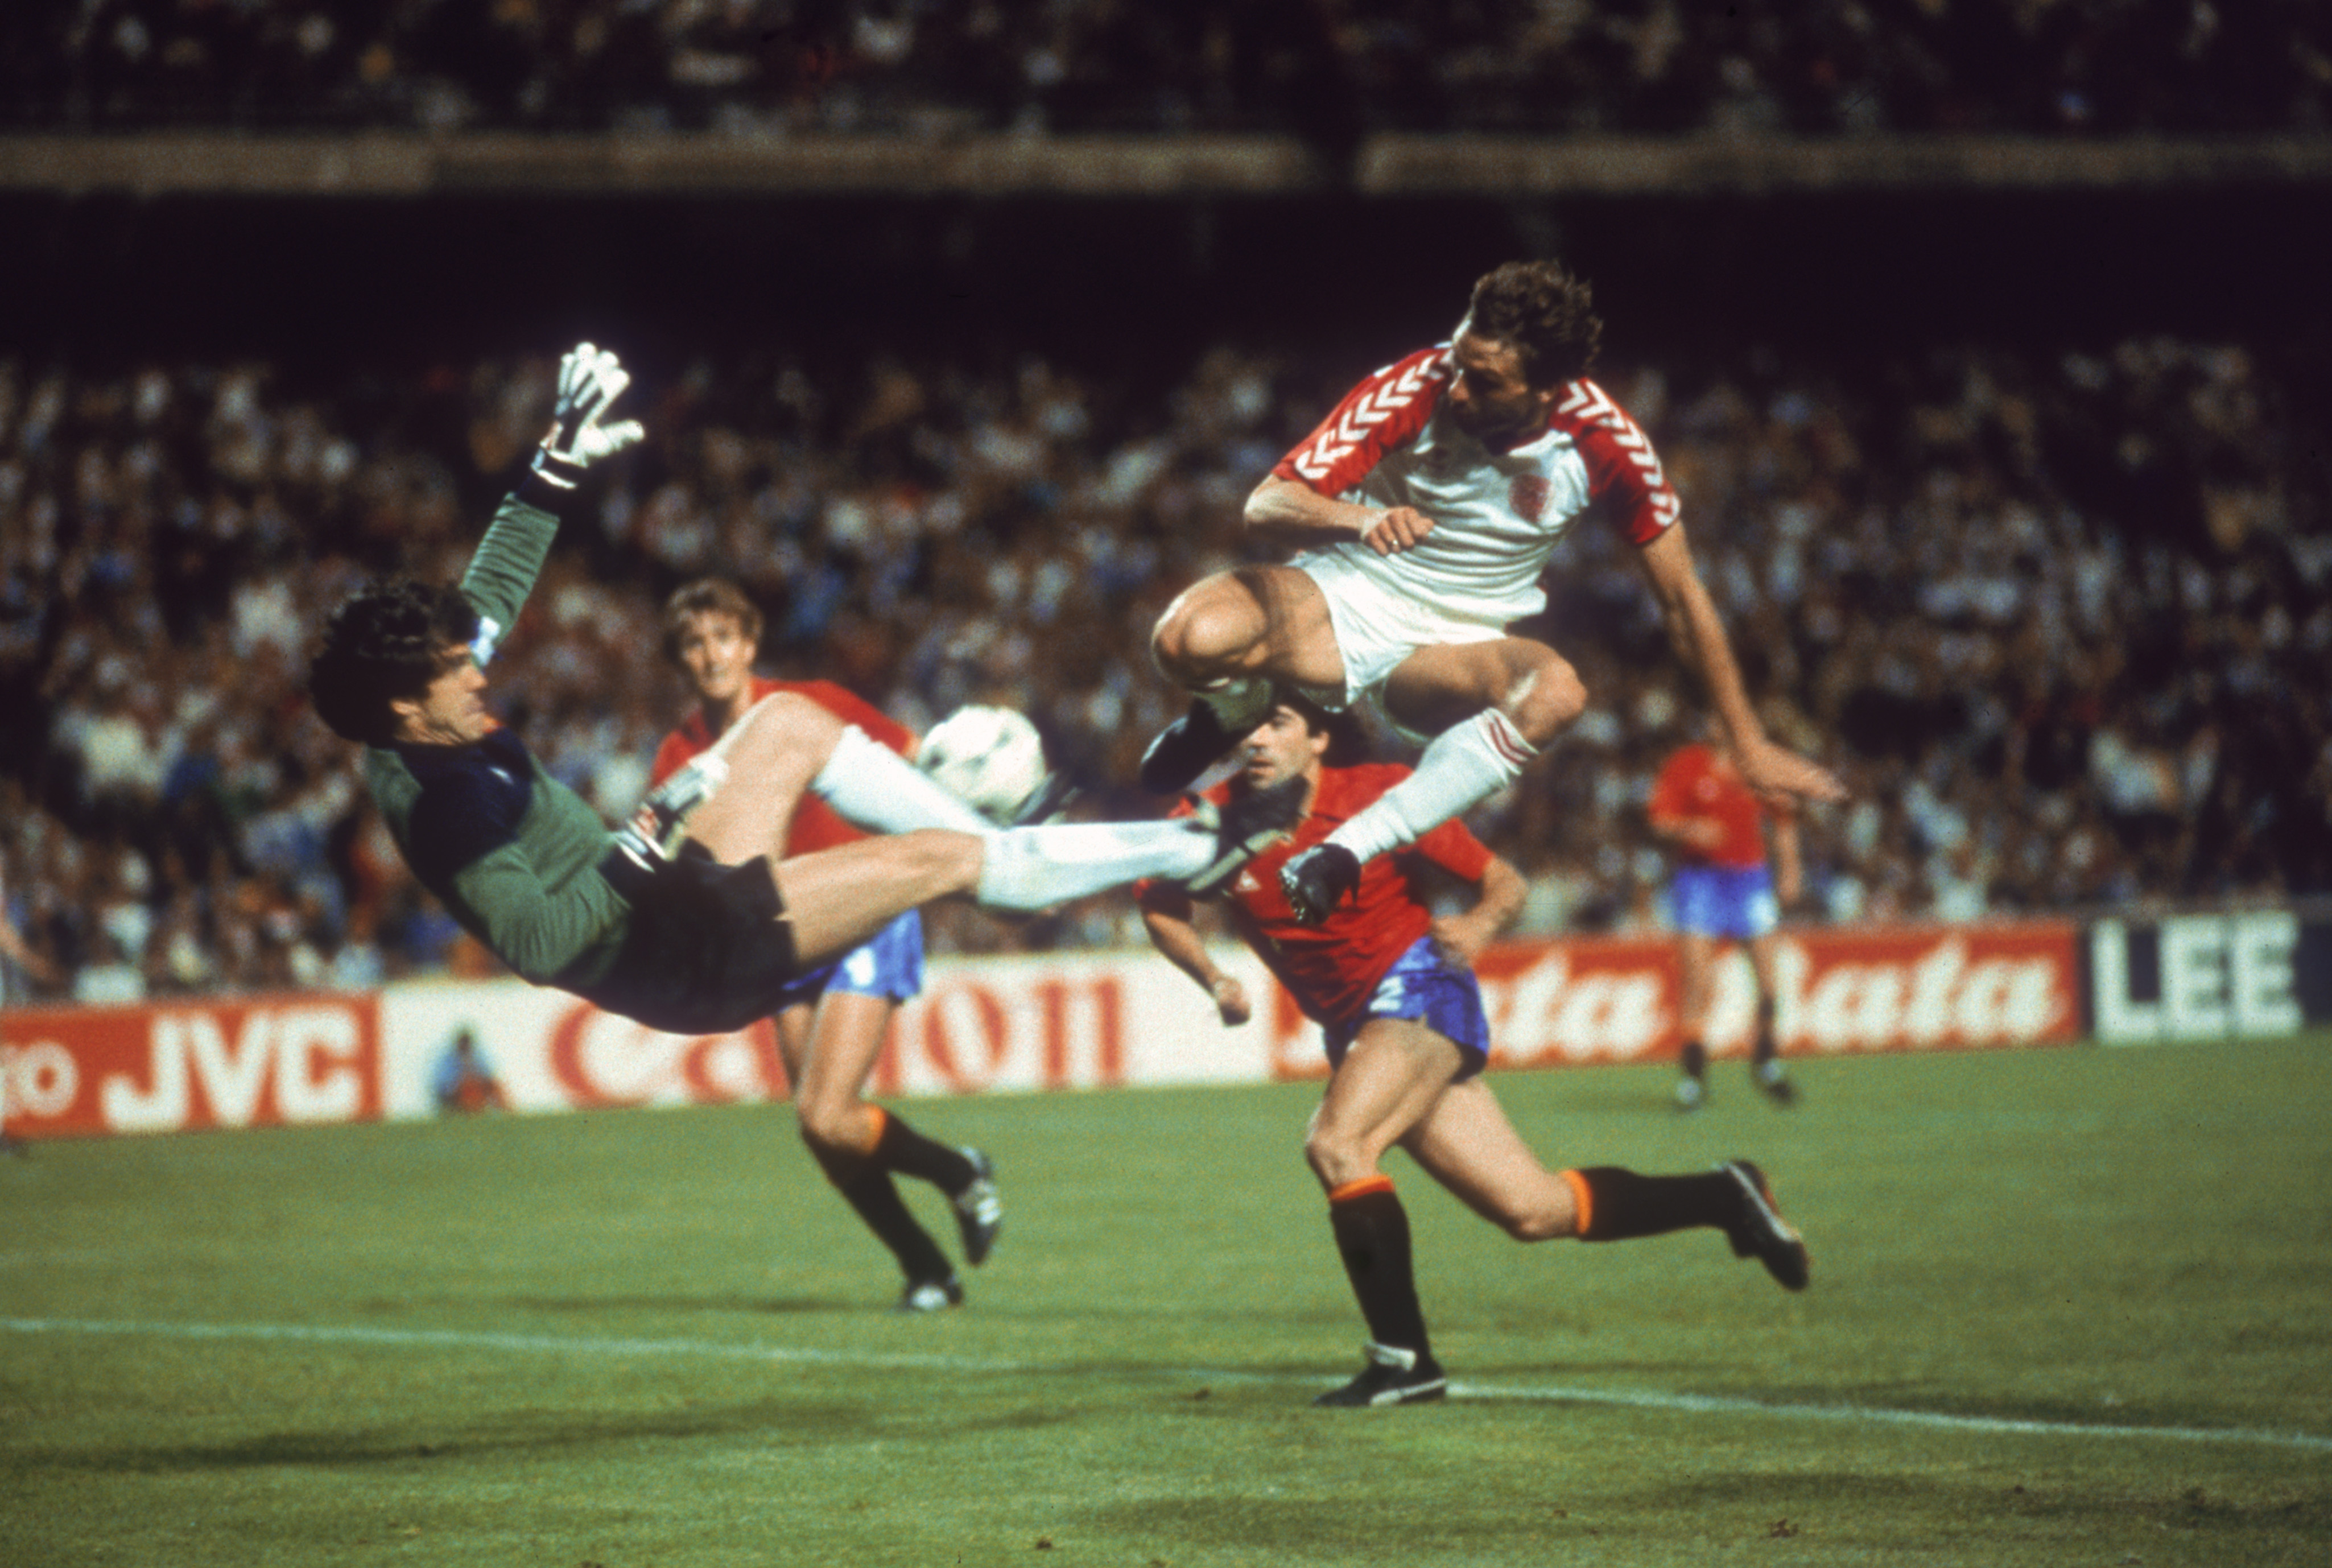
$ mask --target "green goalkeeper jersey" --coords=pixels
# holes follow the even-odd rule
[[[520,975],[537,984],[587,987],[607,971],[626,935],[628,904],[609,880],[612,835],[594,808],[543,770],[513,732],[498,727],[478,741],[452,745],[397,744],[367,750],[366,779],[416,879],[442,902],[455,921]],[[559,520],[513,492],[499,508],[459,586],[481,618],[476,659],[486,664],[497,640],[513,626],[549,553]]]

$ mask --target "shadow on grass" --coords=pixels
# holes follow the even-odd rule
[[[650,1412],[523,1410],[468,1421],[457,1428],[410,1425],[400,1428],[272,1432],[214,1443],[22,1449],[9,1456],[8,1468],[19,1473],[47,1469],[115,1475],[198,1474],[288,1468],[330,1469],[389,1466],[452,1466],[503,1457],[588,1456],[589,1450],[653,1442],[695,1443],[750,1439],[757,1448],[815,1448],[880,1439],[947,1446],[999,1433],[1040,1431],[1089,1420],[1091,1412],[1068,1401],[1047,1408],[1027,1406],[903,1425],[900,1407],[889,1401],[853,1402],[767,1399],[719,1406]]]
[[[2207,1543],[2215,1561],[2281,1563],[2310,1562],[2332,1524],[2332,1493],[2292,1487],[2250,1504],[2196,1487],[2165,1483],[2135,1496],[2120,1489],[1986,1484],[1843,1471],[1698,1473],[1687,1481],[1573,1501],[1563,1507],[1515,1495],[1444,1494],[1423,1516],[1413,1497],[1373,1498],[1363,1489],[1335,1499],[1206,1495],[1106,1504],[1085,1515],[1096,1531],[1133,1538],[1152,1551],[1243,1548],[1267,1557],[1343,1563],[1385,1561],[1391,1543],[1415,1553],[1461,1543],[1474,1558],[1504,1561],[1519,1547],[1534,1554],[1566,1544],[1690,1533],[1711,1545],[1735,1531],[1744,1544],[1802,1534],[1843,1544],[1872,1529],[1899,1544],[1925,1520],[1976,1551],[1986,1537],[2075,1541],[2093,1551],[2101,1540],[2135,1535],[2159,1542],[2166,1532]]]
[[[1689,1480],[1644,1488],[1620,1499],[1620,1506],[1649,1514],[1681,1509],[1736,1508],[1815,1523],[1828,1518],[1843,1525],[1864,1516],[1898,1521],[1926,1513],[1942,1521],[1985,1521],[1997,1535],[2035,1534],[2093,1539],[2110,1531],[2168,1532],[2221,1538],[2226,1561],[2251,1563],[2287,1560],[2258,1554],[2285,1537],[2293,1546],[2321,1543],[2332,1530],[2332,1491],[2323,1487],[2287,1487],[2262,1499],[2247,1503],[2200,1487],[2168,1478],[2133,1488],[2105,1483],[2085,1487],[2043,1483],[1985,1483],[1836,1470],[1784,1472],[1699,1472]]]
[[[891,1413],[871,1403],[802,1402],[765,1400],[712,1408],[650,1413],[526,1411],[450,1429],[418,1427],[367,1430],[322,1429],[262,1434],[216,1443],[19,1451],[10,1461],[19,1470],[48,1468],[120,1475],[187,1474],[278,1468],[341,1468],[388,1465],[427,1465],[503,1455],[555,1454],[655,1440],[689,1441],[751,1436],[757,1443],[790,1448],[865,1439],[885,1431]]]
[[[613,1311],[642,1311],[678,1314],[736,1315],[759,1316],[787,1315],[890,1314],[892,1303],[872,1297],[712,1296],[527,1296],[505,1298],[504,1305],[512,1309],[553,1314],[595,1315]]]
[[[1462,1543],[1468,1561],[1524,1561],[1552,1548],[1587,1544],[1595,1536],[1614,1532],[1536,1506],[1483,1504],[1455,1496],[1437,1498],[1430,1510],[1420,1510],[1414,1496],[1373,1499],[1358,1487],[1349,1498],[1285,1498],[1206,1495],[1113,1503],[1093,1509],[1085,1516],[1096,1532],[1131,1539],[1171,1562],[1180,1551],[1240,1549],[1257,1561],[1305,1560],[1341,1563],[1391,1562],[1447,1550]]]

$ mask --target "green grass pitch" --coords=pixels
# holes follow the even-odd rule
[[[1677,1171],[1739,1152],[1762,1161],[1814,1252],[1813,1287],[1787,1297],[1708,1231],[1615,1246],[1515,1246],[1393,1158],[1415,1224],[1422,1294],[1458,1394],[1443,1406],[1316,1412],[1308,1399],[1357,1369],[1361,1334],[1298,1145],[1315,1086],[1138,1092],[918,1103],[902,1108],[923,1130],[993,1151],[1008,1209],[1004,1239],[960,1313],[899,1318],[888,1260],[819,1181],[782,1108],[604,1114],[47,1144],[0,1165],[0,1563],[546,1564],[2326,1564],[2332,1544],[2332,1037],[2280,1042],[1806,1062],[1802,1110],[1769,1109],[1728,1061],[1705,1113],[1677,1117],[1657,1067],[1505,1076],[1496,1086],[1550,1161]]]

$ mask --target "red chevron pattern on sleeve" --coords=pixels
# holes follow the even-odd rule
[[[1681,506],[1648,438],[1622,409],[1595,383],[1583,379],[1572,383],[1554,411],[1552,425],[1570,433],[1589,470],[1591,503],[1603,507],[1620,522],[1631,542],[1646,545],[1677,520]]]
[[[1424,427],[1451,375],[1447,345],[1419,351],[1375,373],[1353,388],[1313,434],[1283,458],[1272,472],[1279,478],[1303,483],[1322,495],[1338,496],[1362,482],[1388,452],[1413,438]]]

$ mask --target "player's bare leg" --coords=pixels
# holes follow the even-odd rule
[[[962,834],[926,831],[865,839],[778,863],[774,874],[803,967],[812,967],[859,947],[905,911],[949,895],[978,891],[988,841]]]
[[[894,1172],[928,1181],[956,1203],[982,1184],[1000,1222],[985,1156],[937,1143],[863,1098],[895,1009],[888,998],[830,990],[815,1003],[797,1002],[776,1016],[779,1047],[791,1079],[799,1133],[829,1181],[897,1260],[904,1280],[902,1310],[924,1311],[961,1304],[962,1289],[944,1253],[910,1213],[899,1194]],[[997,1226],[985,1230],[974,1263],[983,1261]]]
[[[872,1154],[881,1132],[882,1114],[861,1097],[880,1053],[894,1005],[885,998],[834,990],[811,1002],[793,1003],[775,1016],[779,1048],[792,1085],[795,1109],[803,1139],[819,1152],[862,1156]]]
[[[797,953],[806,967],[822,962],[863,943],[896,915],[939,898],[963,894],[989,908],[1032,913],[1151,876],[1188,883],[1237,865],[1285,829],[1288,802],[1257,792],[1257,809],[1242,815],[1234,802],[1214,823],[1204,817],[1156,821],[1055,824],[990,831],[982,837],[931,829],[866,839],[777,864],[774,875],[792,927]]]
[[[1549,646],[1528,639],[1501,638],[1484,642],[1419,648],[1398,664],[1382,690],[1387,712],[1407,729],[1433,735],[1410,777],[1282,868],[1282,885],[1300,921],[1314,924],[1352,894],[1362,864],[1419,838],[1516,779],[1524,765],[1584,712],[1587,694],[1573,668]]]
[[[1345,675],[1324,597],[1309,574],[1287,566],[1259,565],[1214,574],[1186,590],[1169,606],[1153,630],[1152,652],[1162,674],[1195,695],[1190,712],[1154,740],[1142,763],[1141,783],[1155,793],[1180,792],[1258,723],[1269,706],[1273,680],[1305,688],[1340,691]]]
[[[1780,995],[1780,937],[1770,931],[1752,940],[1747,946],[1757,989],[1756,1020],[1752,1065],[1753,1079],[1773,1104],[1786,1108],[1797,1103],[1797,1090],[1780,1060],[1777,1030],[1777,999]]]
[[[1463,1065],[1458,1047],[1419,1022],[1377,1018],[1365,1024],[1333,1075],[1306,1138],[1305,1156],[1328,1194],[1332,1231],[1369,1332],[1369,1367],[1353,1382],[1315,1402],[1336,1407],[1388,1404],[1439,1399],[1448,1382],[1431,1351],[1415,1287],[1409,1221],[1391,1179],[1377,1169],[1384,1152],[1429,1112]]]
[[[1328,1193],[1378,1174],[1382,1155],[1426,1114],[1462,1066],[1462,1054],[1454,1043],[1421,1023],[1408,1019],[1375,1018],[1367,1022],[1331,1078],[1307,1134],[1304,1153],[1316,1178]]]
[[[1508,637],[1475,643],[1419,647],[1401,662],[1387,679],[1382,698],[1389,714],[1419,734],[1439,735],[1486,710],[1496,709],[1534,751],[1552,743],[1585,709],[1588,695],[1573,667],[1553,648],[1534,639]]]
[[[1544,1165],[1512,1125],[1487,1084],[1477,1078],[1448,1086],[1426,1114],[1400,1142],[1417,1164],[1469,1208],[1518,1241],[1532,1242],[1574,1236],[1578,1228],[1578,1204],[1572,1185]]]
[[[1675,1089],[1676,1103],[1681,1111],[1695,1111],[1706,1101],[1706,1030],[1714,997],[1716,950],[1716,939],[1701,932],[1682,932],[1678,943],[1679,983],[1680,1076]]]
[[[1486,1085],[1476,1080],[1451,1086],[1401,1144],[1416,1162],[1454,1195],[1520,1242],[1572,1237],[1596,1242],[1631,1239],[1698,1226],[1722,1229],[1736,1257],[1755,1257],[1777,1282],[1792,1291],[1803,1288],[1809,1276],[1805,1248],[1795,1231],[1782,1219],[1760,1170],[1746,1161],[1726,1161],[1706,1174],[1653,1176],[1610,1166],[1550,1171],[1516,1133]]]

